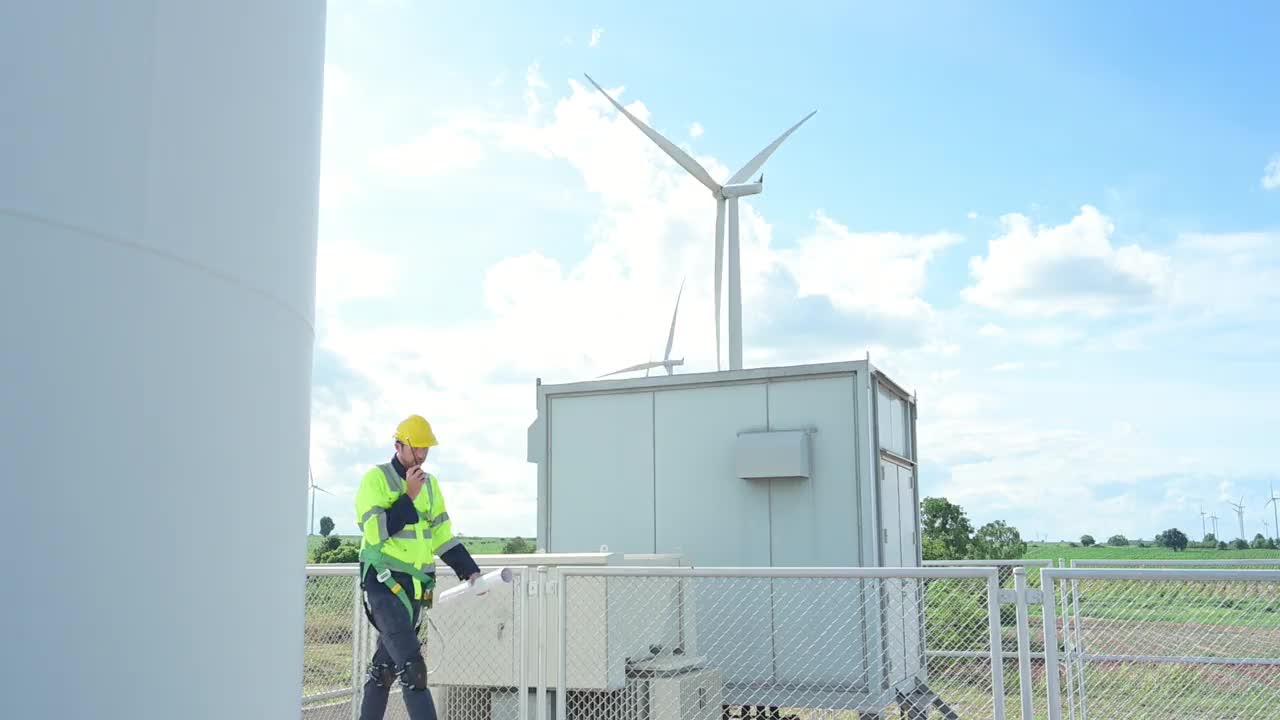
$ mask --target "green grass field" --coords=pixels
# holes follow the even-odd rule
[[[1089,547],[1073,547],[1068,543],[1029,543],[1023,559],[1066,560],[1163,560],[1211,561],[1239,559],[1275,559],[1280,563],[1280,550],[1224,550],[1189,547],[1183,551],[1175,551],[1162,547],[1130,545],[1126,547],[1095,546]]]

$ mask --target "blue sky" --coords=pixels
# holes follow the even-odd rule
[[[312,461],[322,493],[316,508],[352,533],[351,494],[364,468],[385,458],[394,421],[408,412],[424,413],[443,441],[430,464],[442,478],[456,525],[467,534],[533,534],[535,468],[525,462],[525,430],[534,417],[534,379],[570,382],[661,356],[676,290],[685,280],[675,352],[691,371],[714,370],[712,198],[585,84],[585,72],[723,179],[811,109],[819,112],[768,160],[765,192],[743,204],[743,275],[747,365],[871,358],[919,395],[923,491],[959,501],[977,523],[1004,518],[1029,537],[1146,536],[1173,525],[1199,535],[1200,508],[1219,515],[1220,530],[1239,527],[1227,501],[1245,497],[1246,534],[1263,531],[1270,483],[1280,479],[1276,455],[1280,288],[1280,104],[1274,36],[1280,11],[1259,3],[1228,6],[1071,4],[813,4],[785,13],[765,4],[638,7],[581,3],[485,8],[376,0],[331,2],[327,53]]]

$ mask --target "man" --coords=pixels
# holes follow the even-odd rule
[[[394,435],[395,453],[390,462],[373,467],[363,477],[355,501],[355,512],[361,531],[361,579],[366,613],[379,634],[378,644],[367,672],[360,716],[361,720],[382,720],[393,679],[398,677],[410,720],[436,720],[436,710],[427,685],[427,671],[417,633],[423,612],[430,608],[435,580],[436,555],[453,569],[458,578],[471,583],[481,572],[465,547],[453,536],[451,523],[437,479],[421,469],[430,448],[438,444],[430,425],[423,417],[414,414],[400,423]]]

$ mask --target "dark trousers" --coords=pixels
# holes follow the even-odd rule
[[[366,599],[379,635],[377,645],[363,689],[360,720],[383,720],[390,692],[390,684],[383,685],[379,677],[389,677],[390,673],[379,672],[388,668],[398,676],[406,663],[422,656],[417,630],[423,608],[420,600],[413,601],[413,614],[406,612],[403,602],[382,583],[371,578],[365,584]],[[431,693],[428,689],[412,690],[401,681],[402,695],[410,720],[437,720],[436,711]],[[413,584],[409,581],[408,585],[401,584],[411,593]]]

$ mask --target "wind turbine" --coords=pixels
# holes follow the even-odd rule
[[[1207,532],[1205,525],[1205,520],[1206,514],[1201,505],[1200,514],[1202,521],[1202,534],[1201,538],[1203,539]]]
[[[677,163],[710,190],[717,203],[715,239],[715,293],[717,370],[721,370],[720,343],[720,312],[723,254],[723,236],[726,213],[728,217],[728,275],[729,366],[731,370],[741,369],[743,363],[738,198],[761,193],[763,189],[763,173],[755,183],[745,182],[757,172],[783,141],[818,111],[812,111],[760,152],[723,184],[717,183],[701,165],[685,152],[630,113],[589,76],[584,73],[593,86],[601,92],[619,112],[625,116]]]
[[[310,468],[309,466],[308,471],[311,494],[311,508],[310,531],[311,536],[315,534],[315,494],[317,490],[332,495],[332,493],[316,485]]]
[[[1277,535],[1280,535],[1280,513],[1277,512],[1277,508],[1280,507],[1280,496],[1277,496],[1274,489],[1274,484],[1272,481],[1271,488],[1271,496],[1266,504],[1271,504],[1273,507],[1273,518],[1275,521],[1274,527],[1276,528]]]
[[[1212,514],[1208,516],[1212,522],[1212,526],[1214,527],[1214,535],[1216,540],[1220,541],[1222,540],[1219,535],[1218,524],[1218,516]]]
[[[1245,539],[1245,533],[1243,517],[1243,495],[1240,503],[1228,503],[1234,507],[1238,515],[1240,526],[1240,539]]]
[[[674,366],[683,365],[683,358],[675,360],[670,359],[673,343],[679,304],[685,282],[682,280],[675,304],[663,361],[649,362],[628,367],[600,376],[604,377],[641,370],[646,370],[646,377],[650,368],[664,367],[668,375],[672,375]]]

